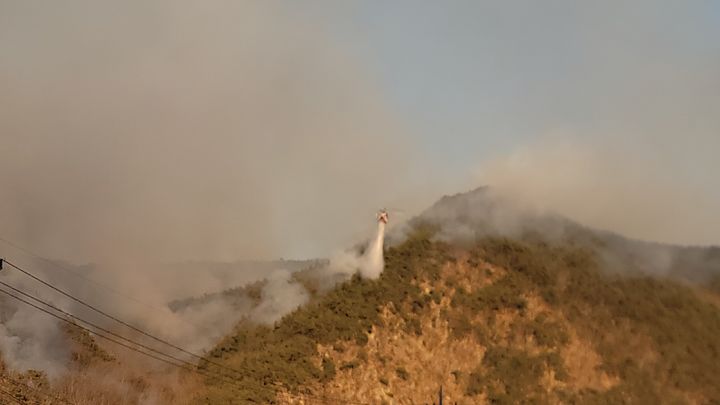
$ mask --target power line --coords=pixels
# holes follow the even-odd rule
[[[161,356],[164,356],[193,368],[197,366],[196,365],[187,361],[165,353],[143,344],[130,339],[111,331],[96,324],[78,317],[36,297],[17,289],[6,283],[0,281],[0,284],[10,289],[19,294],[48,307],[62,314],[99,330],[123,341],[137,346]],[[226,378],[225,375],[218,372],[217,377]],[[99,335],[96,331],[92,332]],[[230,381],[234,383],[234,380],[228,380]]]
[[[75,323],[13,294],[0,288],[0,292],[43,312],[72,326],[94,334],[104,339],[126,348],[154,359],[188,371],[196,373],[206,377],[219,379],[224,382],[239,390],[243,388],[237,384],[227,376],[219,373],[215,374],[197,369],[193,364],[183,360],[156,350],[114,333],[85,320],[81,319],[38,298],[17,289],[5,283],[0,281],[0,284],[7,287],[18,293],[70,317],[111,335],[130,343],[126,343]],[[286,391],[284,394],[290,397],[301,398],[313,398],[325,401],[333,398],[325,397],[320,397],[309,394],[293,394]],[[182,363],[179,364],[172,361],[141,350],[136,347],[130,346],[132,344]],[[254,388],[263,389],[269,392],[277,393],[277,390],[267,387],[258,386]],[[335,399],[348,404],[356,404],[365,405],[364,403],[354,402],[345,400]]]
[[[194,364],[136,342],[77,317],[39,299],[21,291],[3,282],[0,282],[3,285],[17,292],[70,317],[92,326],[102,331],[132,344],[182,363],[178,364],[172,361],[144,351],[132,346],[72,322],[49,311],[1,289],[1,292],[26,304],[78,328],[82,329],[121,346],[157,360],[211,378],[223,378],[234,387],[240,389],[241,387],[235,384],[235,380],[229,380],[229,377],[216,371],[214,375],[209,372],[201,371]],[[4,259],[5,263],[36,281],[72,300],[116,322],[156,341],[164,344],[209,364],[214,365],[242,376],[242,372],[205,358],[155,336],[115,317],[101,310],[40,278],[10,261]],[[331,400],[337,400],[342,403],[364,405],[365,403],[349,401],[342,399],[315,396],[310,394],[292,394],[286,391],[285,395],[292,397],[299,397],[313,398],[324,401]],[[270,387],[255,387],[267,390],[278,392]]]
[[[221,375],[216,375],[194,368],[194,366],[190,367],[183,364],[179,364],[172,361],[144,351],[121,341],[77,324],[67,319],[17,296],[0,288],[0,292],[43,312],[77,328],[84,330],[111,342],[164,363],[199,374],[206,377],[213,378],[224,377]],[[234,387],[241,388],[232,382],[232,380],[224,380],[226,382]],[[173,356],[165,355],[169,357]]]
[[[205,358],[205,357],[199,355],[191,352],[165,340],[155,336],[124,321],[102,310],[78,298],[77,298],[63,290],[56,287],[44,280],[25,270],[6,259],[5,263],[31,278],[74,301],[90,309],[95,312],[100,314],[116,322],[156,341],[166,345],[197,359],[238,374],[242,376],[242,372]]]

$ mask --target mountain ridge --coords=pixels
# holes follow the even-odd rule
[[[161,367],[148,367],[137,358],[69,327],[66,333],[72,341],[71,374],[51,384],[41,372],[14,373],[3,367],[3,379],[13,378],[79,404],[107,403],[270,404],[348,403],[399,404],[431,403],[442,385],[448,403],[466,404],[561,403],[643,403],[720,404],[720,301],[718,248],[680,247],[631,240],[611,233],[590,229],[560,216],[525,211],[483,189],[442,198],[422,214],[390,232],[385,253],[385,269],[377,280],[331,271],[332,261],[293,262],[303,269],[280,273],[280,277],[174,302],[172,310],[183,311],[218,300],[235,300],[234,311],[247,311],[231,331],[207,352],[198,371],[215,373],[217,363],[235,371],[232,385],[216,377],[169,373]],[[21,401],[45,404],[54,401],[30,388],[2,380],[0,386]],[[92,379],[98,372],[127,381],[127,390],[119,391]],[[267,286],[301,288],[301,294],[291,298],[283,288],[266,297]],[[299,298],[292,306],[282,301]]]
[[[355,277],[291,313],[271,327],[252,327],[235,332],[210,352],[210,357],[234,366],[251,366],[240,394],[211,387],[203,400],[213,403],[227,401],[302,403],[303,394],[366,403],[422,403],[432,401],[432,394],[443,384],[448,398],[457,403],[516,403],[526,401],[545,403],[632,403],[653,401],[657,403],[713,403],[719,400],[720,313],[717,306],[701,299],[695,286],[686,284],[687,276],[676,271],[662,273],[638,264],[647,264],[644,256],[617,254],[610,260],[603,256],[619,246],[633,248],[639,243],[605,237],[566,221],[563,229],[541,217],[530,222],[511,238],[497,234],[469,232],[477,222],[466,214],[456,221],[466,229],[452,229],[452,218],[431,214],[454,200],[450,196],[410,223],[402,242],[396,240],[386,252],[386,269],[377,281]],[[429,359],[443,371],[429,375],[418,372],[426,367],[409,358]],[[465,345],[455,360],[466,365],[454,369],[443,362],[457,345]],[[549,225],[560,231],[560,238],[543,238],[537,231]],[[274,393],[260,387],[277,387],[277,380],[283,383]],[[463,278],[447,269],[463,268]],[[396,354],[416,347],[413,356]],[[703,270],[717,271],[712,261]],[[499,225],[486,220],[479,226]]]

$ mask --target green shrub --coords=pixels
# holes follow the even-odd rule
[[[326,382],[330,381],[335,377],[336,373],[335,365],[333,361],[328,358],[324,358],[322,362],[322,372],[321,381]]]
[[[408,380],[409,378],[409,373],[403,367],[399,367],[394,371],[396,371],[396,375],[401,379],[404,380]]]
[[[533,398],[537,399],[545,396],[545,389],[541,384],[541,377],[546,370],[561,367],[560,374],[565,371],[557,354],[549,354],[531,355],[523,351],[502,346],[491,346],[486,352],[480,366],[469,374],[465,392],[468,396],[474,396],[482,393],[486,394],[489,402],[494,403],[512,404],[524,402]]]
[[[535,341],[538,345],[553,348],[557,348],[565,345],[569,342],[569,338],[564,326],[558,322],[550,321],[545,314],[540,314],[534,319],[528,322],[526,329],[533,337]]]
[[[469,317],[468,316],[465,311],[455,311],[449,312],[450,313],[446,313],[445,317],[448,321],[448,326],[450,330],[452,337],[456,339],[460,339],[464,337],[473,332],[474,328]]]
[[[479,312],[485,310],[491,310],[495,311],[508,308],[521,310],[525,308],[527,304],[526,300],[521,295],[526,292],[523,280],[515,275],[509,274],[496,282],[470,293],[462,289],[458,289],[452,299],[452,306],[456,308],[463,308],[472,311]]]
[[[690,287],[671,281],[644,276],[620,277],[611,274],[628,273],[616,268],[610,273],[600,268],[591,246],[551,245],[538,239],[519,241],[498,238],[480,240],[470,255],[476,264],[486,261],[505,268],[508,272],[490,285],[467,292],[448,279],[456,288],[450,308],[442,313],[454,339],[472,334],[488,349],[480,366],[464,378],[466,395],[486,394],[489,401],[497,403],[542,402],[584,403],[651,403],[681,401],[678,392],[713,401],[720,396],[720,309],[699,299]],[[242,371],[235,391],[212,380],[207,383],[213,388],[203,402],[218,403],[238,402],[273,403],[278,381],[292,392],[309,383],[325,381],[334,377],[335,365],[325,361],[316,367],[317,344],[341,346],[349,342],[364,345],[373,326],[381,325],[380,309],[386,307],[403,320],[407,333],[421,334],[420,320],[427,312],[431,302],[440,302],[443,292],[436,288],[426,295],[417,286],[421,280],[439,281],[443,263],[450,259],[448,246],[430,239],[438,229],[421,224],[404,243],[386,251],[385,270],[377,281],[355,277],[285,317],[273,327],[253,326],[244,327],[222,341],[207,356]],[[568,379],[567,371],[556,352],[569,341],[564,326],[542,315],[528,320],[524,296],[540,295],[558,313],[562,314],[582,338],[590,342],[601,357],[603,370],[621,381],[606,393],[583,390],[575,393],[559,388],[548,394],[540,384],[541,375],[552,368],[558,380]],[[520,315],[512,325],[512,336],[531,336],[543,350],[538,356],[502,345],[492,326],[495,312],[508,309]],[[647,365],[640,361],[637,345],[627,344],[641,338],[649,340],[641,349],[653,352],[657,360]],[[348,370],[367,360],[367,354],[361,350],[357,360],[340,365],[340,370]],[[479,318],[488,321],[474,325],[470,320]]]
[[[340,370],[346,370],[355,368],[359,366],[359,361],[356,360],[352,361],[343,363],[340,367]]]
[[[367,280],[356,276],[305,306],[286,316],[272,328],[255,325],[239,329],[236,334],[226,338],[209,353],[210,357],[242,370],[244,375],[237,381],[240,386],[240,390],[232,390],[211,380],[207,382],[212,388],[206,400],[219,403],[232,401],[228,398],[243,398],[261,403],[273,403],[278,381],[292,392],[310,381],[324,381],[335,375],[335,365],[324,360],[321,369],[314,365],[313,359],[317,358],[317,344],[336,345],[341,342],[354,342],[362,346],[367,343],[367,337],[373,326],[381,324],[380,312],[382,307],[387,306],[403,319],[408,331],[417,334],[422,333],[418,316],[426,311],[427,303],[434,296],[425,296],[415,283],[421,279],[439,279],[442,264],[448,260],[447,246],[441,243],[433,243],[427,238],[433,231],[428,228],[420,228],[401,245],[388,249],[385,256],[385,269],[378,280]],[[340,365],[341,371],[356,367],[359,363],[355,361]],[[358,357],[367,362],[367,354],[362,351]],[[416,301],[419,307],[414,314],[411,308]]]
[[[588,246],[551,246],[545,243],[518,242],[501,239],[489,239],[480,242],[477,248],[489,262],[505,267],[514,280],[487,292],[485,303],[490,303],[493,308],[507,306],[507,295],[517,286],[520,291],[536,292],[565,315],[584,338],[590,340],[603,359],[603,368],[607,373],[620,377],[621,383],[600,397],[583,392],[578,394],[580,402],[595,396],[601,401],[620,402],[674,398],[678,390],[690,393],[701,393],[708,398],[720,398],[720,329],[720,312],[718,308],[699,299],[692,288],[671,280],[645,276],[632,268],[632,263],[618,264],[628,268],[601,269]],[[541,319],[537,319],[517,329],[524,333],[531,332],[540,346],[554,347],[565,344],[567,337],[565,331]],[[659,358],[655,365],[641,366],[636,347],[625,343],[635,341],[638,336],[650,337],[651,344],[641,349],[653,351]],[[468,300],[465,296],[463,301],[454,304],[477,306],[481,299]],[[566,377],[559,368],[555,370],[559,378]]]

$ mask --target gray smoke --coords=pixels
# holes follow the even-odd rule
[[[69,347],[69,340],[59,327],[59,322],[47,315],[25,306],[18,306],[4,298],[0,298],[1,307],[0,314],[0,349],[3,361],[10,369],[24,371],[29,369],[44,370],[51,379],[59,376],[65,371],[70,358]]]
[[[414,213],[429,200],[417,197],[415,186],[424,188],[424,198],[434,193],[430,168],[384,101],[383,90],[348,41],[328,35],[326,22],[301,6],[229,1],[100,2],[76,0],[0,2],[0,235],[71,266],[89,277],[124,293],[120,296],[31,258],[0,242],[0,254],[27,265],[69,291],[179,344],[201,350],[246,315],[267,324],[306,300],[304,291],[281,270],[263,290],[261,305],[219,297],[180,311],[170,311],[167,302],[264,279],[282,266],[213,273],[200,266],[167,266],[188,260],[232,262],[246,258],[324,257],[374,232],[368,219],[379,206],[395,203]],[[628,37],[645,41],[665,33],[674,21],[672,12],[660,27],[638,32],[635,18],[617,18],[618,6],[578,8],[570,21],[583,35],[567,35],[599,52],[583,53],[576,77],[605,72],[590,84],[577,81],[563,90],[520,80],[520,84],[538,94],[508,117],[533,116],[526,128],[570,128],[574,143],[543,142],[482,164],[474,184],[489,184],[499,191],[496,197],[439,205],[426,215],[442,223],[440,239],[466,241],[492,233],[514,236],[532,232],[559,239],[588,234],[565,218],[642,239],[699,244],[718,243],[720,194],[716,182],[718,139],[718,58],[700,58],[625,46]],[[53,320],[32,316],[25,308],[5,299],[0,338],[3,360],[15,369],[39,368],[57,376],[69,358]],[[634,262],[660,274],[672,274],[680,267],[714,267],[718,251],[627,243],[607,237],[618,253],[605,261]],[[97,319],[94,314],[26,280],[2,272],[0,278],[50,299],[69,311]],[[332,259],[322,289],[352,275],[359,267],[355,253]],[[532,60],[511,57],[525,53],[495,36],[499,66],[532,66]],[[509,38],[529,37],[527,29],[545,28],[534,13],[520,13],[521,29]],[[608,146],[577,143],[582,137],[609,138]],[[630,16],[659,13],[643,3]],[[505,19],[495,19],[503,33],[517,29]],[[541,70],[553,71],[552,58],[544,58]],[[399,241],[402,227],[388,237]],[[545,103],[550,96],[563,102]]]
[[[608,271],[622,275],[641,274],[674,278],[697,283],[704,283],[720,277],[720,247],[689,247],[628,238],[607,230],[588,227],[547,209],[540,209],[535,205],[519,200],[515,194],[509,194],[501,188],[482,187],[472,191],[444,197],[404,227],[397,228],[391,236],[394,243],[403,240],[407,232],[418,223],[427,223],[437,227],[435,238],[451,243],[470,246],[486,237],[504,237],[522,240],[526,239],[539,240],[557,244],[570,244],[589,248],[596,252],[601,266]]]
[[[411,194],[409,176],[419,171],[417,152],[405,140],[403,127],[387,112],[377,85],[348,48],[327,35],[319,18],[292,6],[281,9],[270,3],[168,1],[110,4],[77,0],[68,2],[3,2],[0,8],[0,180],[0,235],[45,256],[78,266],[84,275],[125,294],[120,295],[56,269],[0,242],[0,254],[30,267],[54,283],[116,315],[172,341],[200,351],[248,313],[222,298],[178,313],[167,308],[167,302],[255,281],[282,267],[218,274],[169,268],[168,264],[191,260],[225,261],[281,257],[319,257],[355,242],[356,232],[388,196]],[[32,312],[6,300],[0,344],[5,362],[14,369],[36,368],[55,374],[66,365],[67,353],[57,336],[55,321],[28,316]],[[305,301],[302,292],[275,273],[254,318],[268,323]],[[48,298],[70,312],[104,322],[97,316],[41,287],[2,272],[1,278]]]
[[[250,312],[250,319],[256,322],[264,324],[273,324],[284,316],[307,302],[309,298],[309,294],[302,285],[291,279],[291,273],[285,270],[278,270],[270,274],[262,290],[260,304]]]
[[[537,143],[524,146],[504,156],[485,162],[478,170],[477,181],[491,186],[495,193],[502,193],[507,201],[533,211],[559,213],[580,223],[597,228],[610,230],[634,238],[674,244],[712,245],[720,243],[720,215],[717,209],[720,204],[720,195],[711,182],[714,162],[704,157],[706,150],[720,149],[720,137],[696,137],[688,139],[697,154],[673,136],[660,135],[637,138],[638,145],[627,142],[620,148],[611,137],[592,142],[563,137],[548,137]],[[689,177],[687,171],[705,169]],[[658,152],[651,149],[663,149]]]

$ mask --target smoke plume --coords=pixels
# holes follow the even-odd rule
[[[185,311],[173,312],[166,307],[169,301],[242,284],[271,275],[261,305],[251,317],[269,323],[306,300],[305,296],[278,267],[208,275],[201,266],[182,271],[168,264],[189,260],[232,261],[245,258],[320,257],[352,242],[363,223],[388,195],[408,194],[409,173],[415,171],[416,153],[404,140],[403,128],[388,112],[377,87],[361,61],[349,56],[346,45],[326,35],[322,22],[302,9],[263,3],[161,1],[141,4],[104,4],[82,1],[3,4],[0,14],[0,170],[0,236],[75,269],[82,279],[0,242],[0,255],[14,260],[74,294],[126,320],[174,342],[200,351],[247,313],[222,298]],[[35,368],[58,374],[68,359],[54,322],[4,299],[0,343],[4,362],[16,370]],[[97,315],[5,270],[0,277],[5,281],[37,293],[73,313],[103,322]],[[85,279],[89,278],[120,292],[121,296]]]
[[[609,142],[589,143],[562,137],[550,137],[536,144],[526,146],[506,156],[486,162],[478,171],[478,181],[492,187],[494,193],[503,195],[510,204],[521,205],[527,210],[558,213],[586,225],[619,233],[634,238],[664,243],[704,245],[720,244],[720,217],[716,208],[720,205],[720,196],[703,180],[712,178],[711,171],[698,174],[692,182],[682,168],[674,165],[675,160],[658,160],[657,155],[644,153],[642,149],[630,146],[619,149]],[[718,139],[697,139],[697,145],[711,149],[720,148]],[[693,165],[708,165],[707,161],[696,159]],[[675,152],[668,153],[682,154],[680,146]],[[677,145],[673,140],[668,146]]]
[[[279,270],[274,272],[268,277],[267,282],[262,290],[261,301],[259,305],[250,313],[250,319],[256,322],[266,324],[272,324],[280,319],[286,314],[292,311],[307,302],[309,295],[302,285],[292,280],[290,272],[283,270]]]
[[[482,187],[472,191],[444,197],[405,226],[397,228],[390,235],[393,244],[402,241],[409,230],[419,222],[433,225],[437,230],[434,238],[457,245],[473,246],[481,239],[503,237],[519,240],[541,241],[558,245],[580,246],[594,252],[597,262],[604,270],[617,275],[650,275],[660,277],[670,277],[697,284],[714,283],[720,276],[720,247],[689,247],[634,239],[606,230],[589,227],[550,210],[540,209],[535,205],[517,199],[517,195],[509,194],[501,188]]]

